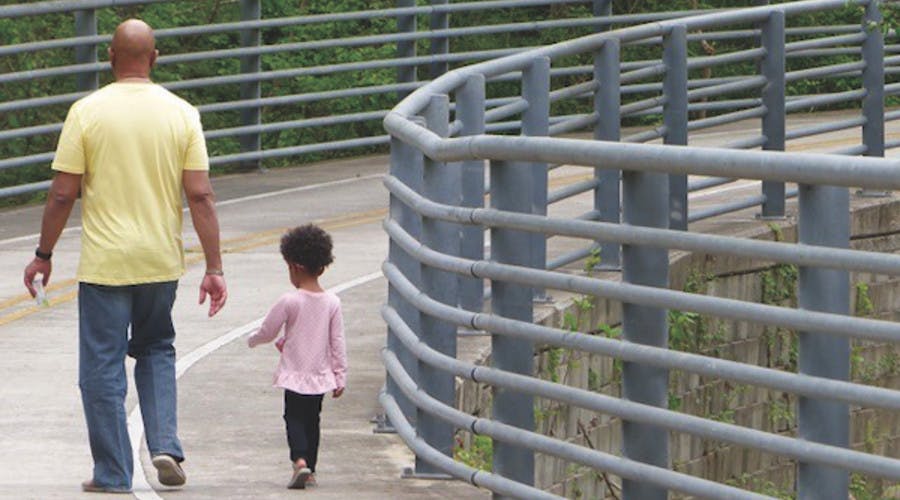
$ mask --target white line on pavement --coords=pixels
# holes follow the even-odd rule
[[[134,466],[133,481],[133,495],[140,500],[163,500],[146,480],[146,475],[141,462],[140,453],[144,429],[138,404],[131,411],[128,418],[128,431],[132,446]],[[176,362],[176,379],[180,378],[191,366],[222,347],[258,329],[264,318],[258,319],[234,329],[223,335],[206,343],[184,356]],[[339,294],[347,290],[382,277],[382,273],[379,271],[355,278],[330,288],[333,293]]]
[[[385,174],[371,174],[369,175],[342,179],[315,184],[262,193],[221,201],[216,203],[216,207],[226,206],[234,204],[287,194],[334,186],[362,180],[367,180],[381,178]],[[0,245],[32,240],[36,242],[41,234],[38,233],[0,240]],[[81,231],[81,225],[65,227],[62,234]],[[189,208],[184,208],[182,212],[187,212]]]

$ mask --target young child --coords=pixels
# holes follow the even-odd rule
[[[315,474],[320,434],[320,415],[324,393],[331,391],[334,398],[341,397],[346,385],[347,362],[340,300],[335,294],[325,291],[317,279],[333,260],[331,238],[323,229],[311,224],[292,229],[282,237],[280,249],[288,268],[291,282],[298,290],[284,294],[270,310],[259,330],[248,338],[249,347],[272,341],[284,328],[284,335],[275,343],[281,354],[273,385],[284,389],[284,417],[292,464],[294,469],[288,488],[301,489],[315,485]]]

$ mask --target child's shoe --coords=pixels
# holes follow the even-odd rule
[[[294,465],[294,471],[291,479],[287,486],[288,489],[306,489],[308,479],[311,475],[311,470],[306,466],[306,462],[300,458]]]

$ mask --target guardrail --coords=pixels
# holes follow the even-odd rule
[[[900,343],[900,324],[850,316],[850,270],[893,275],[900,273],[900,256],[850,250],[850,187],[873,193],[900,188],[900,163],[880,157],[897,144],[885,142],[884,123],[900,113],[885,113],[884,99],[898,92],[897,83],[885,84],[885,73],[894,74],[877,0],[810,0],[673,19],[596,34],[453,70],[411,93],[383,119],[391,138],[390,215],[384,226],[390,238],[389,260],[382,266],[390,287],[383,315],[389,329],[383,358],[389,377],[380,398],[391,425],[416,453],[416,475],[448,474],[504,496],[528,498],[556,497],[534,487],[535,452],[620,476],[624,499],[665,499],[671,491],[704,498],[769,498],[746,490],[673,471],[669,459],[669,432],[684,433],[775,454],[797,461],[797,498],[847,499],[851,472],[900,481],[900,459],[849,450],[849,404],[900,411],[900,391],[849,382],[850,338]],[[680,370],[799,395],[798,437],[788,437],[667,409],[668,370]],[[797,309],[668,290],[668,249],[753,258],[799,266]],[[668,349],[667,309],[799,330],[799,374]],[[533,324],[533,302],[547,288],[621,302],[623,341]],[[621,457],[534,432],[536,396],[623,419]],[[624,362],[621,399],[535,377],[533,365],[537,344],[608,356]],[[689,222],[756,206],[765,218],[783,218],[789,196],[798,196],[799,245],[687,232]],[[725,184],[734,179],[760,180],[760,194],[701,212],[689,209],[688,191]],[[861,142],[828,154],[782,153],[791,140],[853,127],[861,127]],[[456,429],[492,438],[492,471],[479,471],[451,458]],[[810,106],[858,100],[861,116],[786,130],[786,115]],[[731,139],[721,148],[687,147],[692,131],[750,119],[759,120],[760,133]],[[455,409],[456,377],[492,386],[491,418],[475,417]],[[491,337],[491,366],[478,366],[456,359],[458,329],[484,330]],[[832,76],[851,76],[859,87],[814,95],[785,95],[786,83]],[[607,269],[621,269],[622,282],[573,275],[555,269],[598,252]],[[559,165],[587,167],[594,179],[548,193],[548,171]],[[573,219],[547,216],[547,205],[579,194],[593,198],[593,210]],[[860,16],[843,26],[791,26],[808,14],[848,9]],[[751,42],[726,53],[690,56],[700,40],[727,39],[738,34]],[[521,96],[492,101],[486,98],[486,81],[509,77],[521,82]],[[587,241],[583,251],[547,258],[547,240],[558,235]],[[727,77],[687,78],[700,68],[740,62],[745,73]],[[838,53],[852,60],[797,69],[787,68],[790,57],[814,58]],[[660,60],[623,61],[626,47],[660,45]],[[562,116],[550,112],[571,98],[587,100],[593,111]],[[584,80],[564,86],[556,76],[573,70],[556,65],[578,59]],[[623,135],[624,121],[646,114],[660,120]],[[485,311],[484,280],[490,280],[490,304]],[[593,139],[552,137],[577,132]],[[485,254],[485,229],[490,233],[490,253]]]
[[[597,0],[495,0],[452,3],[440,0],[419,7],[414,0],[397,0],[395,8],[262,19],[262,0],[242,0],[221,6],[235,22],[179,27],[155,26],[157,39],[163,48],[155,78],[172,91],[188,95],[207,121],[214,119],[224,126],[206,131],[214,167],[229,164],[258,167],[262,160],[346,151],[366,152],[389,144],[379,124],[395,101],[423,84],[422,79],[434,78],[454,66],[506,55],[528,47],[529,36],[514,37],[518,45],[479,50],[449,50],[450,42],[521,33],[532,35],[560,29],[583,30],[652,21],[692,12],[657,13],[594,17],[591,10],[604,3]],[[0,95],[12,95],[4,90],[29,82],[53,82],[52,94],[18,99],[0,98],[0,151],[22,151],[17,154],[0,154],[0,172],[49,164],[67,106],[108,80],[108,62],[98,60],[98,52],[112,37],[98,32],[98,17],[115,17],[112,8],[151,9],[154,4],[194,4],[172,0],[68,0],[0,6],[0,21],[32,16],[74,16],[74,37],[0,46],[0,64],[6,57],[9,67],[37,67],[43,55],[74,49],[74,64],[0,72]],[[483,25],[472,17],[487,10],[508,9],[511,15],[523,9],[568,9],[579,16]],[[0,198],[45,190],[48,181],[0,187]],[[294,61],[286,69],[275,57],[286,54],[306,54],[319,53],[316,65],[301,67]],[[357,37],[320,38],[328,27],[364,26]],[[312,79],[344,74],[358,75],[350,85],[323,87]],[[292,108],[302,115],[307,108],[322,116],[304,116],[281,120],[266,120],[266,113]],[[328,51],[349,48],[375,48],[366,61]],[[217,49],[202,36],[233,36],[238,47]],[[299,131],[317,131],[301,143],[284,141],[279,135]],[[197,73],[196,62],[220,61],[213,73]],[[50,174],[43,170],[33,176],[44,179]],[[41,110],[45,115],[31,116]]]

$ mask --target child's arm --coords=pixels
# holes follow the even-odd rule
[[[286,297],[282,297],[271,309],[267,315],[258,331],[255,332],[248,337],[248,346],[251,348],[264,343],[271,342],[278,334],[287,320],[287,304]]]
[[[344,333],[342,315],[340,304],[336,308],[331,317],[330,324],[330,348],[331,364],[337,386],[332,397],[340,397],[346,387],[347,359]]]

